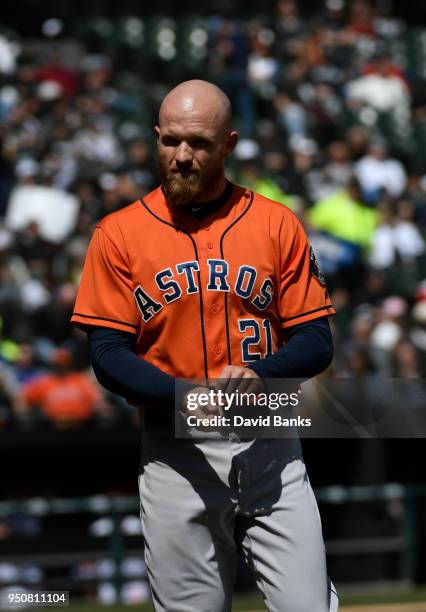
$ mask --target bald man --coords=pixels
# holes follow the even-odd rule
[[[222,91],[212,84],[201,81],[190,81],[175,88],[166,96],[160,108],[159,117],[159,126],[155,127],[159,151],[159,167],[162,186],[168,200],[175,206],[187,206],[192,203],[205,203],[213,201],[222,195],[226,186],[224,164],[225,160],[235,147],[237,140],[237,133],[231,129],[231,107],[228,99]],[[177,135],[185,137],[185,141],[177,146],[172,145],[178,142]]]
[[[72,321],[88,332],[93,369],[102,385],[142,408],[142,455],[139,482],[146,562],[155,610],[166,612],[230,612],[238,557],[243,556],[271,612],[336,612],[339,603],[327,575],[320,518],[297,438],[241,438],[237,435],[203,436],[181,439],[175,435],[175,420],[187,411],[189,393],[194,393],[194,384],[177,382],[186,379],[202,380],[201,389],[260,392],[264,378],[309,378],[326,368],[332,358],[332,343],[327,317],[334,313],[325,284],[299,221],[287,208],[226,180],[225,162],[236,146],[238,135],[232,128],[230,100],[214,84],[195,79],[175,87],[163,100],[156,129],[161,186],[137,202],[103,219],[97,226],[87,254]],[[217,406],[196,404],[195,415],[210,422],[221,413]]]

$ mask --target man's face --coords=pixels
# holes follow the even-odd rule
[[[157,139],[159,158],[159,170],[162,186],[169,202],[177,208],[187,204],[207,202],[215,197],[215,191],[224,177],[224,163],[226,158],[235,146],[233,132],[228,132],[222,127],[218,127],[214,117],[209,117],[203,112],[184,113],[183,112],[165,112],[161,118],[160,125],[155,128]]]

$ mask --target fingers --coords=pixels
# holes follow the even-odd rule
[[[231,366],[228,378],[225,380],[224,391],[229,394],[234,392],[238,390],[241,391],[247,386],[243,383],[244,373],[245,368],[239,367]]]
[[[229,380],[232,376],[232,374],[235,368],[235,366],[231,366],[227,365],[222,371],[219,375],[217,379],[214,381],[213,386],[216,390],[220,390],[225,391],[226,388]]]
[[[255,378],[251,377],[246,379],[245,379],[247,386],[245,390],[246,393],[252,393],[257,394],[261,392],[263,388],[263,385],[261,379],[257,377]]]
[[[191,392],[191,397],[192,407],[186,409],[187,413],[194,415],[197,419],[214,421],[213,417],[223,417],[232,406],[256,405],[256,398],[263,388],[262,381],[253,370],[240,366],[231,366],[224,367],[219,378],[214,382],[213,387],[196,387]],[[236,393],[253,396],[242,398],[236,397]],[[209,431],[209,425],[203,425],[202,430],[206,427]],[[243,405],[240,403],[243,398]],[[226,395],[225,399],[222,394]]]
[[[223,416],[223,408],[218,403],[214,401],[214,397],[209,399],[209,389],[206,387],[196,387],[189,393],[185,395],[183,408],[188,414],[192,414],[198,418],[204,418],[212,416]],[[188,400],[189,395],[191,398],[191,407],[189,407]]]
[[[214,385],[216,390],[222,389],[221,390],[229,394],[237,391],[241,393],[253,393],[261,391],[262,385],[261,380],[253,370],[240,366],[230,366],[226,366],[222,371]]]

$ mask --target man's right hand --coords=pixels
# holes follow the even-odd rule
[[[194,396],[209,394],[209,388],[200,386],[191,390],[191,391],[184,395],[182,403],[183,405],[183,409],[186,415],[191,415],[201,419],[210,419],[215,416],[223,416],[224,412],[223,407],[212,403],[202,404],[198,403]],[[188,408],[189,396],[191,396],[191,402],[197,403],[197,407],[190,409]]]

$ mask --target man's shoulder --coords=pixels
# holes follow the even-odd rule
[[[132,218],[139,213],[139,209],[142,208],[140,200],[138,200],[118,210],[108,214],[99,221],[98,226],[103,227],[107,227],[112,225],[116,223],[124,223]]]
[[[266,216],[270,218],[271,216],[278,220],[279,219],[286,221],[291,221],[293,222],[298,221],[297,215],[292,211],[290,207],[285,204],[266,197],[256,192],[253,192],[253,204],[256,215],[264,214]]]
[[[139,199],[124,207],[107,215],[97,223],[97,226],[106,231],[114,231],[115,228],[125,228],[130,226],[134,226],[135,223],[142,223],[145,215],[145,210],[142,202],[146,199],[154,199],[158,190],[157,188],[144,197]]]

